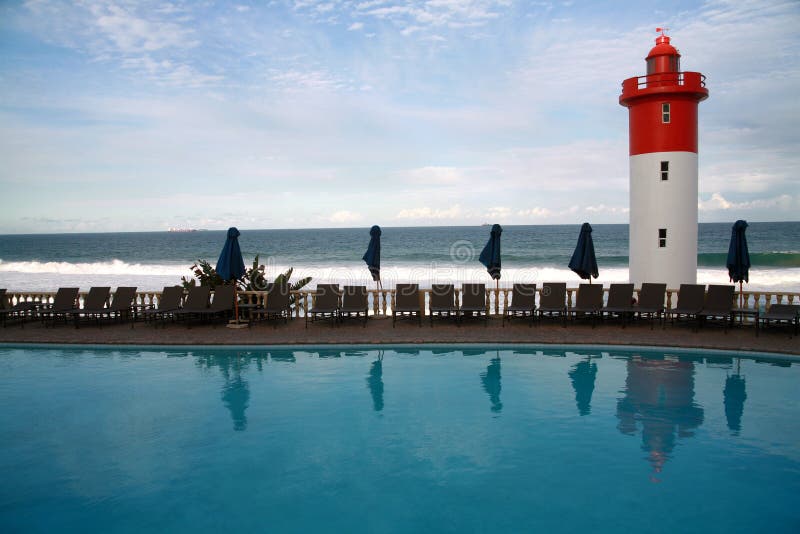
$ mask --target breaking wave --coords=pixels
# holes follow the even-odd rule
[[[113,275],[142,276],[175,275],[179,277],[189,274],[189,268],[184,264],[151,264],[127,263],[121,260],[115,259],[105,262],[78,263],[64,262],[49,262],[27,261],[5,262],[0,259],[0,273],[58,274],[69,275]]]
[[[50,291],[62,286],[74,286],[85,288],[95,285],[136,285],[141,290],[159,290],[166,285],[179,284],[181,277],[192,275],[187,264],[160,264],[128,263],[117,259],[106,262],[79,263],[22,261],[18,262],[0,262],[0,286],[15,290]],[[480,264],[476,262],[455,264],[420,263],[383,266],[382,273],[383,288],[391,288],[397,283],[409,282],[418,283],[424,288],[434,283],[446,283],[483,282],[490,286],[494,284]],[[364,263],[350,263],[318,265],[300,264],[294,266],[293,280],[308,276],[312,277],[311,289],[318,283],[356,284],[376,287]],[[566,281],[569,286],[576,286],[582,281],[566,267],[543,266],[539,267],[507,267],[502,270],[501,287],[509,287],[514,283],[540,283],[546,281]],[[751,268],[749,289],[800,291],[800,267],[764,268]],[[701,266],[698,270],[698,283],[729,284],[726,268]],[[600,264],[600,276],[596,282],[605,284],[628,281],[628,266],[614,266],[605,268]],[[266,271],[268,279],[287,270],[289,266],[267,262]]]

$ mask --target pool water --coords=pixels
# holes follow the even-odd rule
[[[256,349],[55,349],[0,347],[0,531],[205,532],[227,531],[316,532],[795,532],[800,531],[800,416],[800,367],[787,361],[743,358],[725,354],[682,351],[505,346],[498,348],[443,347]]]

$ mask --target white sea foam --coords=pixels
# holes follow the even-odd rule
[[[153,264],[129,263],[116,259],[105,262],[74,263],[68,262],[40,262],[36,261],[6,262],[0,259],[0,273],[56,274],[61,275],[114,275],[147,276],[172,275],[180,277],[190,273],[189,268],[184,264]]]
[[[65,286],[87,288],[94,285],[105,286],[135,285],[141,290],[159,290],[167,285],[179,284],[182,276],[191,276],[190,266],[183,264],[151,264],[129,263],[117,259],[106,262],[82,263],[58,262],[0,262],[0,286],[15,290],[46,291]],[[437,264],[385,265],[381,271],[383,286],[390,289],[397,283],[412,282],[426,288],[435,283],[485,282],[489,287],[494,284],[482,266],[476,262],[467,263]],[[364,263],[319,266],[295,265],[293,280],[308,276],[313,278],[310,288],[318,283],[361,284],[374,288],[374,284]],[[509,287],[514,283],[541,283],[547,281],[566,281],[569,286],[577,286],[581,281],[569,268],[549,267],[533,267],[529,268],[507,267],[502,270],[501,287]],[[800,291],[800,268],[783,268],[779,269],[750,269],[750,284],[745,285],[746,289],[776,291]],[[698,270],[698,283],[711,284],[729,283],[725,268],[716,269],[702,268]],[[628,268],[620,267],[603,269],[601,265],[600,276],[595,282],[605,284],[628,281]],[[286,270],[289,266],[268,263],[266,269],[267,280]]]

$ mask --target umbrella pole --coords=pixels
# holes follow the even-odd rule
[[[229,322],[227,325],[228,328],[238,329],[248,327],[250,323],[244,324],[239,322],[239,316],[238,293],[238,285],[235,280],[234,291],[234,308],[235,320]]]
[[[740,292],[739,307],[742,308],[743,306],[743,297],[742,282],[740,279]]]
[[[238,285],[235,281],[234,284],[234,297],[235,317],[235,321],[238,326],[239,323],[239,318],[238,297]]]

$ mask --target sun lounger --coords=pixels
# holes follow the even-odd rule
[[[10,305],[6,296],[7,289],[3,288],[0,291],[0,317],[2,318],[3,326],[5,326],[7,318],[13,314],[12,310],[12,306]]]
[[[267,287],[266,301],[264,307],[256,310],[253,312],[257,317],[268,321],[271,319],[283,319],[284,323],[287,323],[291,312],[290,301],[290,290],[288,284],[284,283],[270,283]]]
[[[679,289],[677,305],[668,311],[672,324],[676,319],[680,321],[682,317],[694,319],[696,320],[705,303],[705,286],[694,284],[681,284]]]
[[[601,317],[619,317],[624,327],[626,317],[633,315],[633,298],[634,284],[626,283],[620,283],[616,284],[610,284],[608,298],[606,305],[602,307],[600,311]]]
[[[66,321],[67,313],[75,310],[79,292],[79,288],[58,288],[52,304],[41,306],[38,311],[40,319],[44,322],[49,318],[54,324],[58,317],[63,317]]]
[[[603,306],[603,286],[600,284],[588,284],[584,283],[579,285],[576,301],[576,305],[568,310],[568,313],[573,320],[580,317],[585,318],[591,318],[593,328]]]
[[[343,286],[342,303],[339,312],[341,322],[346,318],[353,318],[357,320],[363,316],[363,326],[366,326],[368,318],[368,296],[366,286]]]
[[[115,318],[120,320],[125,319],[130,319],[135,305],[137,291],[137,287],[133,286],[118,287],[114,295],[111,303],[107,310],[107,314],[110,319]]]
[[[773,304],[765,313],[759,316],[757,320],[760,322],[762,327],[765,326],[769,327],[771,322],[778,323],[786,323],[790,325],[794,324],[794,335],[798,335],[798,330],[800,323],[800,305],[780,304]]]
[[[566,283],[555,283],[547,282],[543,284],[540,296],[540,302],[538,311],[540,319],[545,315],[552,316],[561,316],[564,326],[566,326],[567,307],[566,304]]]
[[[100,317],[106,313],[110,294],[110,287],[91,287],[84,299],[84,304],[82,308],[76,308],[63,312],[65,316],[72,316],[75,322],[75,326],[77,329],[81,318],[90,319],[94,319],[96,323],[99,323]]]
[[[5,328],[8,318],[20,318],[20,325],[24,327],[24,322],[26,317],[35,311],[39,304],[36,302],[21,301],[12,306],[6,289],[0,289],[0,317]]]
[[[211,291],[210,286],[198,286],[189,288],[183,307],[172,312],[173,319],[187,319],[187,322],[194,317],[199,317],[208,309]]]
[[[645,314],[650,321],[651,329],[653,329],[653,320],[656,316],[663,323],[665,307],[666,284],[662,283],[643,283],[639,295],[638,303],[633,306],[634,313],[640,318]]]
[[[435,315],[441,317],[454,317],[458,326],[459,310],[455,300],[455,293],[453,284],[433,284],[429,296],[429,307],[430,325],[433,326],[433,319]]]
[[[406,317],[410,319],[417,318],[418,326],[421,326],[421,318],[419,296],[420,296],[418,284],[397,284],[395,288],[394,297],[394,304],[392,308],[392,325],[394,327],[398,317],[402,318]]]
[[[707,323],[708,321],[717,319],[722,321],[724,326],[725,331],[727,334],[727,328],[733,317],[734,298],[735,288],[733,285],[709,285],[705,302],[700,312],[697,314],[698,326]]]
[[[512,299],[510,304],[504,309],[502,327],[507,320],[510,321],[512,317],[524,317],[530,314],[531,320],[530,324],[532,325],[535,314],[536,306],[535,300],[536,296],[536,284],[520,284],[514,283],[512,290]]]
[[[219,318],[226,319],[232,316],[234,312],[236,294],[234,285],[221,285],[214,288],[212,300],[208,308],[196,314],[200,320],[211,320],[215,318]]]
[[[78,325],[78,321],[81,315],[87,318],[94,317],[98,324],[103,317],[120,319],[125,318],[129,320],[136,296],[137,287],[118,287],[109,306],[104,305],[108,298],[108,293],[101,288],[96,297],[91,297],[91,290],[85,301],[84,309],[76,312],[76,328]],[[105,300],[101,305],[100,301],[105,295]],[[99,305],[96,308],[93,304]],[[94,303],[89,301],[94,299]]]
[[[164,322],[169,314],[170,318],[173,313],[180,309],[180,305],[184,291],[182,287],[178,286],[165,286],[158,301],[158,307],[144,310],[141,313],[146,323],[150,319],[155,325],[157,320]],[[205,297],[207,303],[208,298],[207,293]]]
[[[339,317],[339,306],[341,293],[338,284],[318,284],[316,295],[313,302],[312,307],[307,313],[305,319],[305,327],[308,328],[309,316],[312,323],[320,317],[324,320],[331,320],[334,327]]]
[[[464,318],[468,316],[473,317],[483,318],[485,327],[488,323],[488,319],[485,284],[481,283],[467,283],[462,285],[461,297],[462,301],[459,310],[459,318],[462,322]]]

